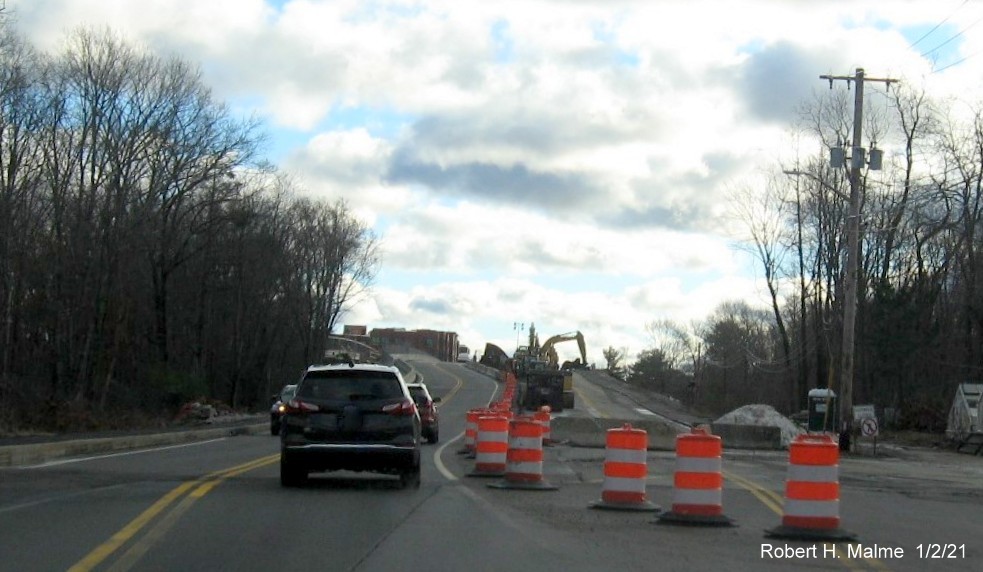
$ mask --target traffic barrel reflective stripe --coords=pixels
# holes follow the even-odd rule
[[[676,455],[672,504],[672,509],[659,517],[660,523],[708,525],[723,526],[732,524],[729,518],[723,516],[722,505],[723,478],[722,473],[722,442],[719,436],[712,435],[702,428],[694,428],[690,433],[678,435],[676,439]]]
[[[601,501],[590,504],[594,508],[601,508],[631,510],[661,510],[657,506],[649,502],[646,497],[647,461],[647,431],[632,428],[628,423],[621,428],[609,429],[606,436],[606,447]]]
[[[545,482],[543,478],[542,426],[533,416],[521,416],[513,419],[509,422],[509,437],[504,478],[503,482],[487,485],[492,488],[536,490],[556,490],[557,488]]]
[[[541,436],[541,426],[534,420],[514,419],[510,422],[509,441],[509,446],[506,459],[506,479],[517,481],[534,481],[542,478],[542,464],[543,458]]]
[[[839,446],[829,435],[800,435],[791,443],[785,492],[782,525],[767,532],[769,536],[782,538],[852,540],[856,535],[840,529],[838,468]]]
[[[502,476],[505,471],[508,448],[508,435],[509,419],[503,413],[480,415],[478,421],[478,430],[476,444],[475,468],[471,475],[478,476]]]

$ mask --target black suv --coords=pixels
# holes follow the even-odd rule
[[[371,364],[350,363],[309,367],[291,399],[281,420],[281,444],[280,473],[282,486],[299,486],[305,482],[310,472],[342,470],[369,471],[399,475],[402,486],[418,488],[420,484],[421,420],[416,406],[399,371],[393,367]]]

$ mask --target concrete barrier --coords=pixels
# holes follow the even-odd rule
[[[57,441],[19,445],[0,446],[0,467],[19,466],[44,463],[53,460],[104,453],[112,453],[179,444],[238,435],[261,434],[269,434],[269,421],[257,424],[215,427],[162,433]]]
[[[778,450],[783,449],[781,431],[780,427],[712,423],[711,427],[712,433],[721,437],[725,449],[769,449]]]
[[[630,420],[603,418],[573,417],[554,417],[551,422],[552,441],[566,443],[573,446],[605,448],[606,444],[607,430],[623,427],[625,423],[630,423],[633,428],[647,431],[649,450],[675,450],[675,438],[679,431],[667,425],[663,422],[654,420]]]
[[[554,442],[565,443],[573,446],[599,448],[605,448],[607,430],[620,427],[629,422],[633,428],[644,429],[648,434],[648,450],[675,451],[676,437],[681,431],[677,426],[656,420],[633,420],[580,417],[554,417],[551,422],[552,438]],[[752,449],[783,450],[780,427],[726,424],[711,424],[712,434],[721,437],[724,449]]]
[[[497,369],[472,361],[465,363],[465,367],[499,381],[501,380],[501,371]]]

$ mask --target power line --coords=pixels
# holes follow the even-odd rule
[[[953,63],[947,65],[941,68],[933,70],[931,73],[933,74],[941,72],[945,70],[953,67],[960,64],[973,57],[980,54],[982,51],[978,51],[965,57]]]
[[[954,40],[958,38],[981,21],[983,21],[983,17],[980,17],[971,24],[956,34],[930,50],[920,54],[920,57],[924,57],[941,48],[949,43]]]
[[[942,21],[935,25],[932,29],[927,32],[916,41],[909,45],[909,49],[913,48],[944,24],[970,0],[964,0],[962,4],[961,4],[956,8],[947,16]]]

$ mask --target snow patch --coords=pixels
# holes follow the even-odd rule
[[[768,426],[778,427],[781,432],[782,445],[787,448],[796,436],[805,432],[792,421],[775,410],[772,406],[763,404],[752,404],[743,406],[728,413],[717,419],[715,423],[741,425]]]

